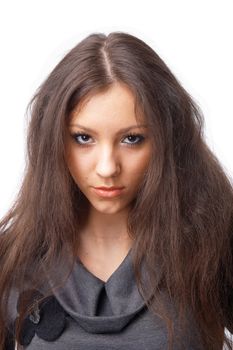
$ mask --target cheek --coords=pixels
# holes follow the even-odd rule
[[[139,155],[133,159],[132,158],[131,167],[134,172],[135,170],[135,175],[137,174],[139,175],[145,172],[149,165],[149,164],[151,157],[151,149],[149,148],[145,150],[143,150],[143,152]]]
[[[69,153],[67,151],[66,159],[66,163],[70,173],[72,177],[76,180],[79,178],[84,170],[84,165],[81,166],[82,162],[84,164],[78,157],[76,152],[72,152],[72,150],[70,150]]]

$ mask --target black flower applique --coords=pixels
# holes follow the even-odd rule
[[[59,337],[62,333],[65,328],[66,324],[66,312],[61,306],[53,295],[48,297],[40,302],[36,300],[44,296],[37,290],[28,290],[21,293],[18,299],[17,308],[18,314],[20,309],[20,303],[24,300],[28,298],[28,294],[32,298],[36,305],[31,313],[25,318],[23,322],[23,326],[20,335],[20,344],[26,346],[28,345],[36,334],[40,338],[47,341],[53,341]],[[15,319],[14,326],[14,330],[18,320],[19,316]]]

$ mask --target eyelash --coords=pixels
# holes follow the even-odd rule
[[[137,137],[140,139],[135,143],[128,143],[126,144],[130,147],[134,147],[140,144],[144,141],[145,137],[143,135],[136,133],[132,133],[125,135],[124,139],[125,138],[132,137]],[[79,146],[84,147],[90,145],[87,143],[81,143],[76,139],[80,136],[86,136],[91,137],[87,134],[83,133],[75,133],[71,135],[74,139],[76,143],[78,143]]]

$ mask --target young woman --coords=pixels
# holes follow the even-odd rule
[[[232,184],[218,161],[205,142],[203,135],[203,117],[198,107],[154,50],[141,40],[127,33],[115,32],[108,34],[94,33],[85,38],[62,59],[39,88],[29,104],[31,117],[28,133],[28,149],[25,176],[15,203],[0,223],[0,349],[52,350],[73,349],[203,349],[220,350],[225,344],[229,350],[233,347],[224,330],[233,331],[233,193]]]

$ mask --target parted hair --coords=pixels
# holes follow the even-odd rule
[[[47,283],[42,267],[49,270],[59,258],[65,259],[68,254],[72,257],[68,273],[72,269],[79,242],[79,231],[85,215],[86,199],[71,176],[65,162],[65,141],[68,121],[72,111],[97,93],[108,90],[114,83],[126,84],[134,94],[136,114],[143,113],[150,128],[153,146],[152,157],[137,194],[133,201],[127,223],[130,234],[134,239],[133,262],[137,283],[149,309],[165,322],[169,336],[169,349],[173,349],[174,321],[169,313],[165,299],[159,297],[163,291],[176,307],[182,329],[188,327],[187,314],[192,315],[200,333],[205,350],[221,349],[224,342],[229,350],[233,348],[224,331],[224,327],[233,330],[233,189],[231,179],[206,143],[204,135],[204,117],[198,105],[155,51],[142,40],[130,34],[118,31],[108,34],[92,33],[81,41],[66,54],[37,89],[26,108],[30,118],[27,137],[27,149],[24,175],[20,189],[12,206],[0,221],[0,349],[4,349],[7,329],[6,321],[8,313],[7,302],[12,289],[23,290],[28,283],[32,289]],[[17,325],[16,340],[19,340],[20,327],[31,306],[24,304]],[[144,261],[149,278],[146,287],[142,282],[140,265]],[[67,274],[62,281],[59,277],[57,286],[65,282]],[[46,295],[53,293],[49,288]]]

